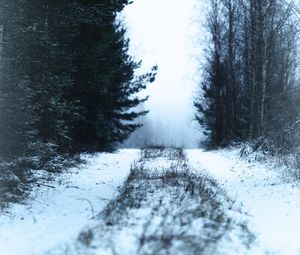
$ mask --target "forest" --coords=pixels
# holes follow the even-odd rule
[[[207,51],[207,60],[204,69],[204,76],[200,94],[194,104],[197,111],[196,118],[200,125],[204,128],[208,138],[207,144],[212,147],[225,146],[233,142],[258,141],[267,141],[270,147],[275,146],[276,150],[282,152],[295,149],[299,146],[300,136],[300,110],[299,106],[300,102],[299,41],[299,19],[300,11],[294,2],[271,0],[212,0],[207,23],[207,27],[211,38],[210,45]]]
[[[300,211],[300,0],[33,0],[0,0],[0,254],[7,255],[267,255],[300,255]]]
[[[1,0],[1,19],[0,122],[0,151],[1,159],[8,160],[38,156],[41,162],[46,162],[59,155],[71,155],[87,151],[112,151],[129,138],[132,133],[143,124],[138,119],[149,112],[142,105],[147,99],[136,95],[154,81],[157,70],[156,65],[147,73],[140,75],[135,74],[141,63],[129,55],[129,40],[126,36],[126,29],[116,17],[130,1],[50,1],[9,1]],[[300,102],[299,49],[299,10],[293,2],[270,0],[210,0],[207,21],[207,29],[210,37],[210,41],[206,51],[206,59],[198,94],[194,102],[196,119],[207,136],[206,143],[208,147],[222,147],[236,142],[255,141],[266,141],[271,146],[282,152],[297,148],[300,138],[300,111],[297,106]],[[140,138],[144,136],[156,136],[148,130],[148,134],[138,134],[134,144],[141,145],[141,140],[154,141],[153,137]]]
[[[141,76],[135,74],[141,63],[133,59],[128,53],[129,40],[125,36],[126,30],[116,18],[117,14],[130,2],[126,0],[103,1],[68,1],[62,0],[56,1],[0,0],[1,29],[0,102],[0,154],[2,160],[12,160],[37,156],[41,163],[48,161],[59,155],[72,155],[79,152],[106,151],[113,151],[119,143],[127,139],[132,132],[141,125],[134,122],[136,118],[147,113],[147,111],[136,112],[136,106],[148,99],[138,97],[137,93],[155,80],[156,67]]]

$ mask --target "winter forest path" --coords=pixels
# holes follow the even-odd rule
[[[175,254],[198,254],[203,248],[203,254],[245,254],[249,255],[276,254],[291,255],[300,254],[300,246],[298,240],[300,233],[300,184],[283,181],[280,171],[272,169],[272,165],[267,165],[253,161],[249,162],[240,158],[238,150],[224,150],[207,152],[200,150],[185,150],[183,155],[180,151],[167,151],[158,156],[156,152],[125,149],[115,153],[86,156],[87,164],[58,175],[54,180],[47,182],[48,186],[36,187],[29,199],[22,204],[16,204],[5,210],[4,214],[0,215],[0,255],[39,255],[43,254],[68,255],[75,255],[104,254],[136,255],[141,254]],[[71,253],[63,252],[62,248],[70,249]],[[216,245],[207,245],[212,243],[212,236]],[[191,253],[191,249],[196,249],[196,253]],[[254,244],[251,235],[256,237]],[[114,247],[113,253],[108,252]],[[250,249],[244,248],[249,244]],[[78,243],[79,239],[83,244]]]
[[[253,161],[249,162],[239,157],[238,151],[230,150],[206,152],[198,150],[190,150],[186,152],[189,160],[194,169],[204,169],[225,189],[226,193],[238,203],[242,204],[242,209],[247,211],[248,225],[251,231],[253,231],[257,238],[255,246],[249,254],[281,254],[292,255],[300,254],[300,245],[299,241],[300,231],[300,190],[299,183],[283,181],[282,174],[279,169],[275,169],[271,164],[264,164]]]
[[[147,255],[206,255],[243,254],[248,251],[248,247],[253,243],[253,235],[248,229],[245,221],[241,219],[236,220],[233,216],[242,214],[239,207],[235,206],[233,202],[216,182],[201,169],[194,173],[184,151],[180,148],[166,148],[162,146],[155,146],[142,149],[140,158],[132,164],[129,175],[121,188],[117,197],[109,202],[104,210],[89,224],[81,231],[77,238],[53,248],[46,255]],[[231,237],[234,241],[227,242]]]

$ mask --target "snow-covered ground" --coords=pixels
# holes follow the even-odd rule
[[[77,240],[79,233],[91,226],[98,226],[99,217],[93,220],[93,216],[105,209],[107,204],[116,198],[120,190],[117,188],[123,185],[134,161],[140,158],[140,150],[125,150],[116,153],[106,154],[97,154],[93,156],[84,156],[88,163],[76,168],[70,169],[64,173],[55,175],[54,178],[39,187],[35,187],[30,197],[22,204],[16,204],[6,209],[0,217],[0,255],[40,255],[52,249]],[[187,160],[182,166],[189,165],[195,174],[201,176],[205,172],[216,180],[231,199],[235,200],[234,210],[228,210],[228,214],[236,218],[241,222],[248,222],[248,229],[256,235],[256,240],[251,250],[239,249],[241,244],[238,236],[231,236],[220,243],[219,254],[245,254],[249,255],[270,254],[295,255],[300,253],[300,242],[298,241],[300,234],[300,182],[283,180],[285,168],[274,167],[274,163],[263,163],[240,157],[238,149],[227,149],[218,151],[186,150]],[[170,163],[175,167],[180,167],[173,159],[154,158],[142,164],[149,173],[158,169],[162,170],[170,168]],[[144,225],[150,209],[140,216],[136,215],[130,220],[137,226]],[[128,239],[126,235],[125,243],[120,241],[125,253]],[[112,227],[104,225],[104,229]],[[156,194],[150,190],[149,194]],[[141,224],[136,221],[140,218]],[[167,200],[167,195],[162,197]]]
[[[236,200],[237,204],[241,203],[243,208],[247,213],[246,217],[249,221],[249,227],[256,234],[257,238],[255,246],[248,252],[253,255],[264,254],[280,254],[287,255],[300,254],[300,244],[299,240],[300,232],[300,190],[299,183],[295,182],[288,182],[282,178],[284,169],[278,168],[274,169],[274,164],[262,163],[239,158],[238,150],[224,150],[207,152],[199,150],[190,150],[186,152],[189,160],[195,171],[204,169],[221,184],[229,196]]]
[[[236,208],[224,193],[217,183],[202,171],[195,175],[190,172],[190,166],[181,149],[175,148],[164,149],[160,148],[149,148],[142,150],[141,157],[133,166],[120,194],[116,200],[112,201],[93,223],[88,225],[80,234],[78,238],[49,251],[46,255],[166,255],[175,254],[179,255],[244,254],[254,235],[249,232],[245,231],[246,225],[242,222],[237,221],[227,214],[227,210],[237,213]],[[231,235],[235,236],[237,242],[224,250],[224,245],[218,245],[229,240]]]
[[[30,197],[24,204],[14,205],[6,210],[5,214],[0,216],[0,255],[39,255],[53,247],[77,237],[82,228],[90,222],[92,218],[104,208],[107,202],[115,198],[118,193],[118,187],[122,185],[128,174],[132,163],[140,156],[140,150],[121,150],[117,153],[97,154],[93,156],[83,156],[87,163],[78,168],[73,168],[62,174],[58,174],[55,179],[47,183],[48,187],[43,185],[34,189]]]

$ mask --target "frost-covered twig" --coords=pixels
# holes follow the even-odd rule
[[[35,182],[37,185],[44,186],[46,187],[55,189],[55,187],[50,185],[38,182]]]
[[[92,204],[90,200],[83,198],[78,198],[78,200],[83,201],[85,201],[89,203],[91,210],[92,215],[92,219],[94,219],[95,218],[94,209]]]

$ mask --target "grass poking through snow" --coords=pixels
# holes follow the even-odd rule
[[[222,244],[225,238],[227,244],[233,231],[239,234],[239,238],[245,247],[250,246],[254,239],[246,224],[237,222],[226,212],[233,210],[234,202],[227,198],[223,191],[214,180],[206,176],[193,174],[181,148],[173,148],[153,147],[142,149],[140,160],[133,165],[130,173],[116,200],[109,203],[104,211],[99,214],[94,225],[81,232],[76,242],[54,250],[48,254],[73,254],[122,255],[165,255],[170,254],[183,255],[206,254],[228,254]]]

